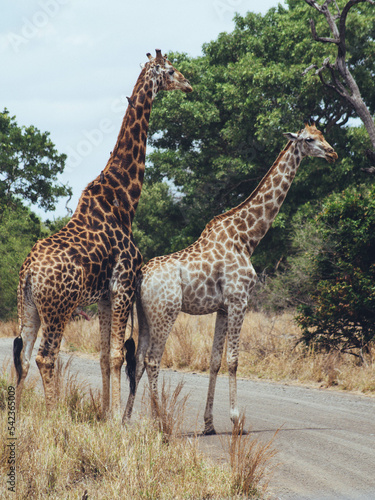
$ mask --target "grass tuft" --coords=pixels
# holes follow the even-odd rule
[[[270,463],[275,456],[277,452],[273,447],[273,442],[278,430],[267,444],[263,444],[244,431],[245,417],[243,413],[238,420],[233,426],[232,433],[229,439],[228,447],[230,464],[232,472],[232,485],[234,493],[239,494],[244,494],[251,497],[256,497],[263,496],[268,486],[268,482],[271,474]]]
[[[159,401],[154,399],[153,395],[151,396],[152,400],[152,406],[155,408],[157,427],[162,434],[164,442],[169,442],[182,434],[187,400],[189,396],[188,394],[184,396],[180,397],[184,384],[183,382],[179,382],[173,392],[171,394],[171,388],[169,383],[168,386],[163,378]]]

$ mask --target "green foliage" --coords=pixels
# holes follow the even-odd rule
[[[337,348],[343,351],[351,351],[355,348],[365,352],[375,337],[375,186],[369,188],[348,188],[343,193],[330,196],[316,220],[318,230],[324,243],[313,257],[316,288],[312,295],[313,303],[300,306],[297,321],[303,331],[303,340],[307,343],[314,343],[327,348]]]
[[[46,219],[48,220],[44,221],[44,225],[46,230],[49,234],[55,234],[68,224],[70,218],[69,216],[65,216],[63,217],[59,217],[55,218],[52,220]]]
[[[0,320],[5,320],[14,317],[16,313],[17,301],[17,290],[19,275],[19,269],[34,243],[43,236],[40,221],[30,210],[21,206],[17,206],[13,208],[7,208],[3,211],[0,223]]]
[[[6,319],[16,315],[16,295],[19,269],[34,243],[40,238],[46,236],[49,231],[42,227],[40,220],[23,204],[28,202],[35,204],[47,210],[53,210],[58,197],[72,194],[69,187],[57,184],[57,175],[63,171],[66,156],[58,154],[47,132],[43,133],[33,126],[25,127],[18,127],[14,117],[9,117],[9,112],[5,109],[0,115],[0,271],[0,319]],[[56,221],[52,224],[51,230],[56,229],[60,222]]]
[[[364,176],[359,167],[366,165],[364,151],[371,144],[362,129],[355,130],[338,125],[354,115],[353,110],[332,91],[322,86],[314,72],[302,73],[312,63],[319,65],[326,56],[335,57],[336,46],[314,42],[310,35],[309,18],[314,18],[318,32],[328,36],[324,18],[303,2],[290,0],[288,9],[281,6],[271,9],[264,15],[249,12],[245,17],[236,16],[234,32],[220,34],[218,39],[204,45],[202,57],[190,58],[185,54],[168,54],[193,84],[194,92],[184,96],[174,93],[165,93],[158,95],[154,104],[150,125],[151,143],[154,149],[149,156],[150,164],[148,171],[151,183],[169,179],[179,190],[181,237],[174,240],[174,251],[194,241],[212,217],[238,204],[250,194],[270,167],[285,143],[282,133],[287,131],[296,132],[301,128],[305,119],[313,118],[338,153],[340,161],[332,166],[319,159],[304,160],[277,220],[254,254],[254,263],[257,269],[272,268],[289,250],[291,220],[303,203],[321,200],[332,192],[363,182]],[[368,15],[372,6],[362,6],[351,10],[347,24],[348,56],[351,69],[370,109],[374,112],[375,96],[375,57],[374,44],[375,16]]]
[[[25,127],[18,127],[14,117],[10,117],[8,112],[5,108],[0,115],[0,162],[1,166],[0,179],[0,215],[2,207],[11,205],[17,200],[27,201],[49,210],[53,210],[58,197],[71,194],[71,189],[66,186],[56,184],[58,174],[64,170],[66,155],[59,155],[49,137],[48,131],[43,133],[33,126]]]
[[[132,227],[134,237],[137,245],[140,249],[145,263],[154,256],[172,252],[175,245],[175,241],[180,238],[180,221],[181,215],[167,185],[162,182],[150,183],[146,181],[142,189],[142,195]]]

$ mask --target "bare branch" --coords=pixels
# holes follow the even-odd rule
[[[314,0],[305,0],[307,4],[315,8],[318,12],[322,13],[323,11],[321,6]]]
[[[361,172],[362,171],[369,174],[375,174],[375,167],[367,167],[365,168],[361,168]]]
[[[318,69],[317,65],[313,64],[310,65],[310,66],[305,69],[302,73],[302,76],[304,76],[312,69]]]
[[[325,43],[331,43],[338,44],[340,43],[340,39],[331,38],[323,37],[319,37],[317,34],[314,21],[313,19],[310,19],[310,24],[312,35],[315,41],[319,41]]]

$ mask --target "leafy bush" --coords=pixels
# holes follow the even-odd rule
[[[327,199],[323,209],[316,218],[317,230],[325,243],[313,257],[314,263],[313,267],[317,284],[316,288],[312,295],[313,303],[299,306],[299,313],[296,319],[303,332],[302,340],[307,343],[314,343],[326,348],[336,348],[344,352],[350,352],[360,356],[369,349],[369,345],[375,338],[375,186],[368,188],[348,188],[340,194],[334,194]]]
[[[30,210],[19,205],[12,208],[5,208],[0,214],[0,320],[9,319],[16,316],[17,298],[17,289],[19,277],[19,269],[34,243],[42,236],[42,230],[40,221]]]

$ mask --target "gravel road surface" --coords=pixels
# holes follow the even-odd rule
[[[238,381],[239,410],[246,413],[246,429],[266,444],[280,428],[273,444],[278,452],[274,460],[279,464],[270,481],[270,490],[274,499],[317,500],[368,500],[375,500],[375,398],[331,391],[242,379]],[[188,434],[203,431],[203,415],[208,385],[208,376],[170,371],[163,371],[160,376],[174,388],[180,380],[184,381],[183,393],[188,393],[185,430]],[[215,460],[226,460],[223,443],[231,431],[229,412],[228,378],[218,377],[214,409],[214,421],[218,436],[198,436],[199,446]],[[101,388],[101,374],[98,360],[83,355],[74,355],[70,371],[76,372],[94,388]],[[13,339],[0,338],[0,368],[5,358],[11,361],[12,343]],[[136,400],[134,420],[142,407],[140,403],[143,391],[141,387]],[[128,384],[124,377],[122,392],[122,405],[127,401]],[[33,359],[29,375],[39,373]],[[63,360],[67,361],[71,355],[61,353]],[[146,382],[145,375],[142,384]]]

